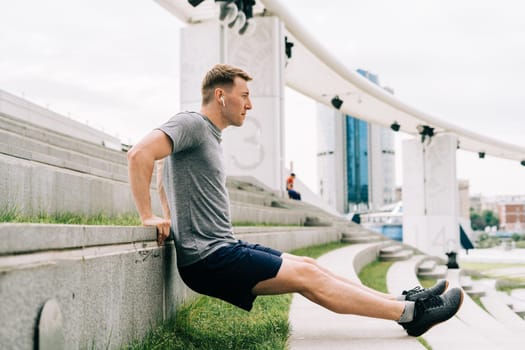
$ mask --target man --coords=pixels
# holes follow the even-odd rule
[[[295,173],[291,173],[287,180],[286,184],[286,188],[290,199],[299,200],[301,200],[301,196],[299,192],[297,192],[294,188],[294,181],[296,176]]]
[[[156,227],[158,231],[158,241],[160,245],[170,232],[170,219],[155,216],[152,212],[149,186],[155,161],[166,157],[164,166],[165,182],[169,207],[163,213],[170,213],[174,231],[178,267],[181,277],[188,286],[197,292],[219,298],[249,311],[256,296],[297,292],[314,302],[337,313],[353,314],[393,320],[399,322],[411,336],[419,336],[431,327],[452,317],[460,307],[463,295],[460,289],[452,289],[442,295],[449,283],[442,280],[430,289],[413,289],[398,297],[378,292],[339,276],[318,265],[314,259],[293,255],[257,245],[248,244],[235,239],[231,225],[228,194],[220,144],[223,130],[229,126],[242,126],[248,110],[252,108],[247,83],[252,79],[245,71],[229,65],[220,64],[213,67],[205,76],[202,83],[202,103],[200,112],[186,112],[178,114],[149,134],[128,152],[130,186],[143,225]]]

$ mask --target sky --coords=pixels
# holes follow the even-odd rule
[[[461,1],[373,0],[365,1],[343,0],[286,0],[286,6],[324,47],[349,69],[365,69],[379,76],[380,84],[394,89],[396,97],[404,102],[436,117],[483,135],[525,147],[525,89],[521,86],[525,80],[525,23],[521,18],[525,10],[525,3],[517,0],[489,1]],[[179,31],[183,24],[152,0],[45,0],[0,0],[0,89],[4,90],[119,137],[124,143],[134,143],[179,110]],[[299,179],[315,190],[317,186],[315,103],[288,88],[285,97],[286,163],[292,162]],[[482,160],[475,155],[459,151],[457,166],[458,177],[469,180],[471,194],[496,195],[525,194],[525,168],[514,161],[499,160],[489,156]],[[400,145],[404,137],[398,134],[396,156],[401,159]],[[398,165],[397,184],[401,184],[401,173]]]

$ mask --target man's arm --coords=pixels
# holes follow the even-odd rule
[[[169,207],[166,193],[164,185],[163,176],[165,160],[162,159],[157,161],[156,166],[156,184],[157,190],[161,204],[164,219],[170,220],[170,211]]]
[[[132,193],[141,221],[144,226],[156,226],[158,233],[158,241],[159,245],[169,236],[170,221],[159,217],[153,214],[151,206],[150,185],[155,161],[163,158],[170,154],[172,149],[171,141],[165,133],[159,130],[154,130],[128,151],[128,175]]]

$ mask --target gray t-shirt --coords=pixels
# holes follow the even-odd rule
[[[226,176],[221,145],[221,131],[205,116],[195,112],[184,112],[176,115],[158,128],[170,137],[173,145],[172,153],[165,160],[164,180],[171,213],[171,218],[177,250],[177,260],[179,266],[186,266],[203,259],[222,246],[238,241],[234,238],[230,217],[229,197],[226,187]]]

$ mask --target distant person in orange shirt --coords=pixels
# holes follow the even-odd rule
[[[286,187],[288,194],[290,199],[299,200],[301,200],[301,194],[298,192],[294,190],[294,181],[296,176],[295,173],[291,173],[287,180]]]

